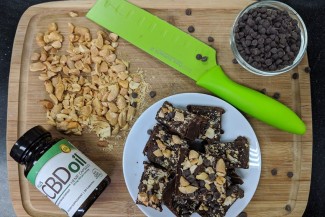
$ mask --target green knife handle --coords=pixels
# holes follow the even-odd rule
[[[207,89],[221,98],[225,100],[242,111],[274,127],[295,134],[304,134],[306,130],[306,127],[303,121],[290,109],[281,103],[259,92],[238,84],[227,77],[220,66],[217,65],[202,75],[197,81],[197,85]]]

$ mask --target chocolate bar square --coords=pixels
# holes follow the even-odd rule
[[[249,168],[249,145],[248,141],[245,137],[239,136],[235,141],[231,142],[216,142],[211,144],[205,145],[205,149],[206,153],[214,156],[217,157],[225,159],[228,168],[245,168],[245,169]]]
[[[228,188],[226,192],[226,197],[222,204],[220,205],[219,203],[213,202],[209,202],[205,201],[200,204],[198,208],[198,212],[201,216],[214,217],[222,217],[226,215],[226,213],[232,204],[239,198],[243,198],[244,196],[244,192],[241,188],[236,185],[233,185]]]
[[[208,120],[208,124],[201,134],[199,135],[199,139],[205,140],[209,143],[214,141],[218,141],[220,140],[221,130],[221,118],[223,113],[225,113],[225,110],[219,107],[213,106],[208,106],[192,105],[188,105],[187,108],[189,112],[199,115],[207,119]]]
[[[206,119],[198,115],[194,114],[182,109],[176,108],[170,103],[166,101],[158,111],[156,116],[156,120],[160,123],[167,127],[169,131],[178,135],[183,139],[194,140],[199,136],[203,129],[205,129],[208,123]]]
[[[157,124],[154,128],[148,141],[143,151],[150,161],[163,167],[169,171],[176,172],[179,156],[179,152],[180,148],[188,148],[187,142],[179,137],[179,136],[174,134],[170,134],[164,126]]]
[[[169,174],[166,170],[159,168],[158,168],[151,164],[145,162],[144,167],[144,171],[141,178],[140,183],[138,187],[139,192],[138,193],[136,203],[139,204],[146,206],[151,207],[159,211],[162,211],[162,196],[166,186],[169,180],[168,179]]]

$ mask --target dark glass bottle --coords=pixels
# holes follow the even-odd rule
[[[75,148],[72,144],[68,145],[69,141],[57,138],[52,138],[51,134],[42,127],[40,126],[35,126],[18,139],[10,151],[10,155],[14,160],[20,164],[25,165],[24,174],[26,178],[29,178],[30,173],[35,173],[35,177],[42,167],[38,170],[33,171],[33,167],[37,167],[37,163],[40,161],[48,162],[41,158],[49,154],[46,152],[53,152],[52,150],[54,146],[59,146],[61,142],[61,147],[64,146],[62,153],[69,153],[73,149],[78,154],[75,154],[79,159],[72,155],[72,158],[77,160],[71,164],[75,168],[79,168],[82,166],[87,165],[94,170],[103,177],[99,184],[93,187],[93,191],[89,194],[73,214],[67,212],[69,216],[78,217],[83,216],[99,196],[110,183],[110,179],[108,175],[99,168]],[[50,183],[52,182],[49,189],[54,189],[55,193],[58,189],[57,188],[68,182],[62,178],[62,175],[65,171],[65,178],[67,178],[67,173],[69,178],[74,174],[70,172],[62,167],[56,168],[54,167],[55,171],[49,175],[54,175],[55,179],[59,177],[62,182],[63,183],[55,182],[53,177],[48,178]],[[34,179],[28,179],[35,186],[37,185],[33,182]],[[77,190],[82,191],[82,188],[76,188]],[[61,169],[60,173],[54,172]],[[53,157],[52,163],[53,165],[55,160]],[[51,199],[48,194],[42,193],[46,195]],[[61,178],[57,175],[61,174]],[[44,188],[49,187],[45,185]],[[82,158],[78,157],[82,155]],[[41,184],[45,184],[42,181]]]

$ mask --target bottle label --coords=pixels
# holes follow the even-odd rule
[[[58,142],[54,145],[46,152],[43,155],[35,164],[28,174],[27,179],[54,203],[61,209],[65,211],[69,216],[73,216],[77,210],[102,181],[107,175],[107,174],[83,154],[67,140],[63,139]]]

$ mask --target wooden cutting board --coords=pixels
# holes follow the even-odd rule
[[[230,49],[229,42],[230,30],[234,20],[239,11],[252,2],[247,0],[207,0],[203,2],[195,0],[180,1],[168,0],[160,1],[140,0],[131,1],[185,31],[190,24],[196,28],[193,36],[207,43],[208,36],[214,37],[215,41],[209,44],[217,49],[219,62],[225,71],[233,80],[257,90],[265,89],[267,95],[280,94],[279,100],[294,110],[300,115],[307,126],[307,131],[305,135],[299,136],[279,131],[252,118],[247,117],[256,132],[261,147],[262,157],[262,172],[259,185],[253,199],[245,210],[249,216],[301,216],[305,209],[308,198],[311,175],[312,149],[312,124],[309,74],[303,71],[308,64],[306,55],[300,65],[287,74],[270,77],[263,77],[252,74],[246,71],[237,64],[232,63],[233,56]],[[45,112],[37,102],[46,97],[42,82],[38,80],[38,73],[29,73],[30,55],[39,48],[34,40],[36,32],[46,32],[47,25],[52,22],[57,22],[65,37],[68,33],[67,22],[88,27],[93,33],[100,28],[83,17],[95,1],[71,1],[69,2],[55,2],[42,4],[31,7],[25,12],[18,25],[13,51],[10,76],[8,104],[7,143],[7,154],[17,138],[32,127],[39,124],[44,126],[52,132],[54,136],[62,136],[46,125]],[[96,146],[97,138],[90,133],[79,137],[73,136],[65,136],[90,158],[109,174],[112,180],[111,184],[87,213],[87,216],[143,216],[129,195],[123,179],[122,166],[122,154],[125,135],[114,144],[114,150],[110,152],[104,148]],[[144,69],[146,82],[150,84],[148,89],[157,91],[157,96],[151,100],[147,93],[143,110],[158,100],[173,94],[185,92],[209,92],[196,86],[194,81],[174,70],[121,39],[119,53],[131,63],[131,71],[140,68]],[[15,211],[18,216],[64,216],[62,212],[57,208],[31,185],[27,181],[23,174],[23,167],[19,166],[7,155],[10,189]],[[71,11],[78,12],[80,16],[73,18],[67,14]],[[185,16],[185,8],[192,8],[192,16]],[[293,73],[298,73],[299,79],[292,79]],[[277,169],[277,175],[270,174],[272,169]],[[288,171],[294,174],[291,178],[287,176]]]

